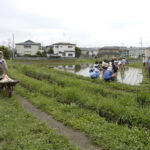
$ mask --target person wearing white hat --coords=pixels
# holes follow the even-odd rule
[[[0,75],[1,77],[4,73],[8,74],[8,67],[6,62],[4,58],[3,57],[3,53],[4,52],[0,51]]]

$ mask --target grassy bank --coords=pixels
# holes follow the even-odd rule
[[[71,64],[69,65],[74,64],[91,63],[96,63],[94,62],[99,61],[102,59],[96,58],[85,58],[83,59],[79,58],[76,58],[72,59],[56,59],[42,60],[43,61],[39,60],[14,60],[10,62],[17,63],[27,64],[31,65],[29,64],[40,65],[62,65],[65,64],[63,65]]]
[[[119,149],[126,150],[135,150],[139,149],[144,150],[148,150],[150,147],[149,143],[150,143],[149,139],[150,139],[149,133],[144,129],[139,130],[136,128],[129,129],[126,127],[116,125],[118,124],[109,123],[103,118],[99,117],[97,114],[86,109],[79,108],[75,103],[71,103],[70,105],[57,102],[57,99],[55,98],[46,97],[35,91],[36,92],[31,92],[26,88],[24,88],[20,86],[16,87],[16,92],[21,95],[25,97],[33,104],[40,109],[50,114],[56,119],[62,122],[66,125],[71,126],[75,129],[78,129],[86,133],[92,141],[93,142],[98,145],[102,147],[106,150],[121,150]]]
[[[16,86],[16,92],[21,95],[25,97],[34,105],[40,109],[50,114],[56,119],[62,122],[66,125],[82,131],[90,138],[92,142],[102,147],[106,150],[146,150],[150,149],[149,141],[150,137],[149,131],[150,127],[150,118],[149,120],[150,112],[150,95],[148,92],[147,83],[149,83],[146,71],[141,67],[143,69],[144,81],[141,86],[132,86],[116,82],[108,83],[104,81],[98,80],[92,80],[89,78],[69,73],[65,71],[61,71],[53,69],[49,69],[44,66],[30,65],[15,64],[15,65],[10,64],[9,67],[11,76],[21,81],[20,85]]]
[[[23,108],[18,102],[18,101],[14,96],[10,99],[7,98],[1,94],[0,99],[0,149],[3,150],[22,150],[20,149],[28,150],[59,150],[80,150],[74,146],[70,144],[66,138],[62,136],[59,136],[54,130],[50,129],[43,123],[42,123],[30,114],[26,112]]]

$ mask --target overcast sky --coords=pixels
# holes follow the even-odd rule
[[[44,45],[49,45],[55,42],[70,42],[75,43],[79,46],[92,47],[99,47],[107,45],[130,46],[140,46],[140,41],[139,37],[143,39],[143,46],[150,46],[150,0],[0,0],[0,44],[6,44],[9,38],[11,43],[12,39],[12,34],[15,33],[15,42],[23,42],[30,39],[36,42],[40,42]]]

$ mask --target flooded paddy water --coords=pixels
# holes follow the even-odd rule
[[[127,84],[132,85],[139,85],[142,81],[143,80],[142,69],[139,68],[127,67],[124,69],[122,69],[120,68],[117,75],[117,80],[118,82]],[[84,64],[80,65],[60,65],[53,67],[59,70],[66,70],[66,71],[74,73],[80,75],[88,77],[90,77],[89,71],[93,66],[93,64]],[[101,72],[100,79],[103,79],[102,73]]]

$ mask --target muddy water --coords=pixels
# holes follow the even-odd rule
[[[142,69],[129,67],[124,68],[126,69],[122,69],[120,68],[117,75],[117,81],[121,83],[129,84],[130,85],[139,85],[142,81],[143,80]],[[90,77],[89,70],[94,66],[91,64],[83,64],[81,65],[71,65],[57,66],[54,68],[61,70],[66,70],[70,72],[75,73],[79,75],[84,75],[82,76]],[[101,72],[100,79],[103,79],[102,73]]]

